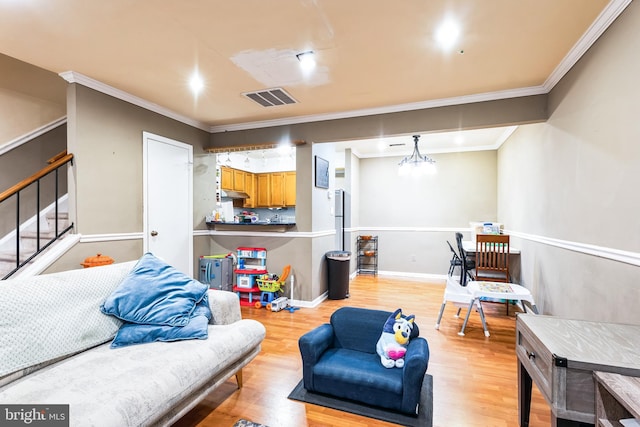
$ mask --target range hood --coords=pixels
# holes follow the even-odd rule
[[[221,190],[220,196],[224,199],[247,199],[251,197],[246,193],[237,191],[229,190]]]

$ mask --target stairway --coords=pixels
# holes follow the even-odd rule
[[[0,280],[15,268],[17,264],[16,253],[15,232],[12,236],[8,236],[0,240]],[[38,240],[37,227],[34,220],[31,224],[21,231],[20,236],[20,262],[24,261],[36,253],[38,246]],[[40,220],[40,250],[55,237],[56,230],[55,229],[56,220],[54,211],[49,211],[44,216],[44,220]],[[58,212],[58,233],[62,232],[70,225],[68,212]],[[48,247],[22,267],[22,269],[34,263],[43,255],[69,234],[67,233],[60,237]]]

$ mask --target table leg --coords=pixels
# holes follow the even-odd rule
[[[532,387],[532,379],[528,372],[522,363],[519,363],[518,374],[518,402],[519,400],[518,409],[520,427],[529,427],[529,420],[531,403]]]

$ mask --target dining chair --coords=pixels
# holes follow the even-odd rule
[[[475,267],[475,260],[471,259],[470,258],[467,253],[464,249],[462,242],[463,234],[457,231],[455,235],[459,253],[462,263],[462,271],[460,277],[460,284],[465,287],[467,283],[467,279],[474,280],[474,278],[471,272]]]
[[[509,269],[509,235],[478,234],[476,238],[475,271],[475,280],[479,281],[510,282]]]
[[[447,243],[452,253],[452,257],[450,260],[450,266],[448,272],[448,276],[452,276],[455,271],[456,267],[460,267],[461,272],[462,274],[462,261],[458,254],[449,241],[447,239]]]

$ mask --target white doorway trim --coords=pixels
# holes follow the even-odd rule
[[[193,163],[193,149],[191,145],[147,132],[143,132],[143,249],[144,253],[159,251],[156,255],[193,278]],[[161,182],[171,176],[166,174],[176,174],[176,169],[167,168],[163,169],[162,176],[151,176],[157,168],[150,167],[149,151],[153,144],[167,145],[183,152],[188,160],[186,168],[177,170],[177,173],[185,172],[187,176],[180,176],[177,182],[188,181],[187,188],[182,188],[180,196],[185,198],[183,203],[177,203],[169,190],[160,196],[158,191],[153,189],[153,182]],[[176,237],[174,241],[187,242],[185,250],[176,255],[162,250],[152,239],[152,226],[157,223],[158,218],[168,218],[161,215],[176,215],[178,209],[180,211],[178,217],[184,218],[179,227],[174,227],[170,230],[163,230],[163,238],[169,233]],[[165,206],[165,209],[155,209],[151,212],[150,206],[160,206]]]

